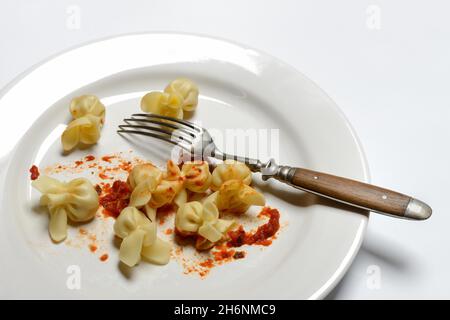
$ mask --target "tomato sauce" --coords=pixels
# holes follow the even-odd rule
[[[123,170],[128,172],[129,173],[131,172],[133,167],[131,162],[129,161],[125,162],[125,161],[119,164],[119,168]]]
[[[169,203],[157,209],[157,216],[159,219],[159,225],[163,225],[168,217],[176,213],[175,206],[171,203]]]
[[[115,156],[103,156],[101,159],[106,162],[111,163],[111,159],[115,159],[117,157]]]
[[[85,157],[85,160],[89,162],[95,160],[95,157],[93,155],[89,155]]]
[[[272,209],[268,207],[264,207],[259,215],[269,216],[269,220],[266,224],[259,226],[257,230],[253,233],[249,233],[244,230],[241,225],[238,230],[227,232],[230,239],[227,243],[227,247],[239,247],[243,245],[252,245],[254,244],[267,246],[271,244],[271,240],[269,238],[273,237],[279,229],[280,227],[279,221],[280,215],[277,209]]]
[[[101,206],[105,209],[103,212],[106,216],[117,218],[123,209],[128,206],[130,198],[131,192],[130,188],[127,183],[123,181],[118,180],[113,183],[112,188],[105,188],[107,192],[104,196],[100,197],[99,202]]]
[[[212,259],[208,259],[204,261],[199,264],[201,266],[205,268],[210,268],[214,267],[214,261]]]
[[[111,178],[102,172],[100,174],[99,172],[99,177],[104,180],[109,179]]]
[[[30,169],[29,171],[31,175],[30,174],[30,179],[33,180],[34,180],[38,179],[39,175],[40,175],[39,170],[37,166],[33,165]]]
[[[101,189],[100,185],[96,184],[98,185],[95,185],[95,189],[98,195],[100,196],[102,192],[102,187]]]
[[[84,164],[84,162],[79,160],[77,161],[75,161],[75,166],[78,167]]]
[[[229,260],[233,258],[236,252],[233,250],[229,250],[225,248],[220,248],[220,250],[211,252],[214,257],[215,261],[225,261]]]

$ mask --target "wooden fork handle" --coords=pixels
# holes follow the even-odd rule
[[[432,210],[428,205],[421,201],[400,193],[358,181],[353,180],[333,175],[300,168],[291,168],[289,176],[290,184],[295,187],[303,190],[357,207],[380,213],[398,217],[416,220],[425,220],[431,216]]]

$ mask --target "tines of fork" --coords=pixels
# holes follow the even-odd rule
[[[118,133],[121,134],[123,133],[141,135],[150,137],[165,141],[178,146],[182,148],[190,154],[192,159],[199,158],[203,159],[212,157],[220,160],[233,159],[247,164],[252,171],[260,171],[262,164],[259,160],[246,157],[242,157],[235,155],[229,155],[219,150],[216,146],[211,136],[207,130],[191,122],[185,120],[149,113],[134,114],[129,118],[124,119],[125,124],[119,125]]]
[[[140,114],[134,114],[129,118],[124,119],[125,124],[119,126],[118,133],[127,133],[147,136],[165,141],[181,147],[187,151],[192,152],[192,147],[198,138],[202,136],[204,129],[194,123],[180,119],[154,114],[138,113]]]

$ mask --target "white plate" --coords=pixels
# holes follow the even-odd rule
[[[328,172],[368,182],[368,172],[361,147],[349,124],[333,102],[313,83],[291,67],[261,52],[225,41],[192,35],[168,34],[140,34],[118,37],[86,45],[62,54],[42,64],[15,82],[0,100],[0,110],[4,110],[3,118],[16,122],[24,113],[37,114],[45,109],[12,152],[4,183],[0,227],[0,283],[1,297],[6,298],[135,298],[155,299],[174,298],[186,299],[225,298],[246,299],[250,298],[301,299],[323,298],[339,281],[351,263],[360,246],[368,219],[365,213],[353,212],[275,182],[263,183],[256,177],[256,185],[265,191],[268,204],[279,209],[285,226],[272,246],[251,251],[245,259],[214,268],[203,281],[196,276],[183,274],[180,265],[175,261],[164,267],[141,264],[126,276],[117,267],[117,249],[109,248],[110,258],[105,264],[87,250],[52,244],[47,236],[47,215],[35,213],[38,194],[31,189],[28,170],[32,164],[43,166],[57,162],[78,159],[89,152],[98,155],[133,149],[139,154],[161,165],[168,149],[152,141],[149,147],[139,147],[116,135],[115,130],[123,117],[139,110],[139,99],[143,92],[160,89],[174,77],[185,76],[194,79],[200,87],[201,99],[193,120],[199,120],[209,128],[271,128],[280,130],[279,162]],[[70,98],[83,93],[97,94],[107,106],[107,118],[100,143],[91,150],[74,152],[68,156],[61,156],[59,134],[69,119],[68,106]],[[81,271],[81,290],[70,290],[67,286],[69,265],[79,266]],[[8,137],[3,127],[2,136]]]

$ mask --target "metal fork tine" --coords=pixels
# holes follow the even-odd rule
[[[168,131],[160,128],[147,126],[141,125],[119,125],[119,129],[129,128],[132,129],[139,129],[151,131],[155,131],[167,135],[169,139],[174,137],[185,142],[189,144],[192,144],[192,140],[190,140],[182,136],[174,135],[173,132]]]
[[[149,132],[142,131],[136,130],[132,130],[120,129],[116,132],[120,134],[123,133],[125,133],[141,135],[147,136],[162,140],[181,147],[182,148],[187,151],[190,152],[190,148],[189,147],[184,145],[181,142],[172,140],[163,136]]]
[[[164,122],[156,120],[146,119],[131,118],[127,118],[123,121],[127,123],[134,122],[149,123],[158,125],[176,130],[183,132],[187,134],[193,138],[195,138],[195,133],[186,129],[182,128],[179,127],[179,126]]]
[[[204,129],[197,125],[196,125],[193,123],[188,121],[170,117],[154,114],[148,113],[150,114],[134,114],[131,116],[154,118],[162,119],[167,120],[181,124],[193,129],[199,132],[202,132],[203,130]]]

